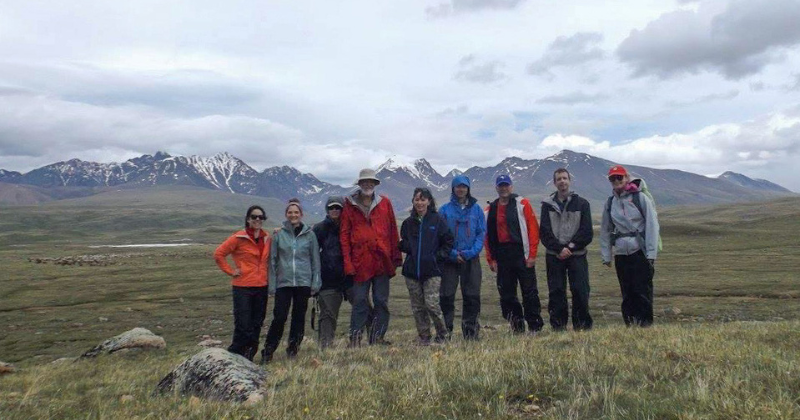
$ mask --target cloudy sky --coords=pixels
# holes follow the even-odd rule
[[[565,147],[624,163],[685,170],[710,175],[732,170],[772,180],[800,192],[800,47],[800,0],[611,0],[599,2],[580,0],[524,0],[274,1],[140,0],[133,2],[4,0],[0,15],[0,168],[23,172],[70,157],[110,163],[161,150],[174,154],[209,156],[226,150],[260,170],[273,165],[290,165],[330,182],[349,183],[360,167],[377,165],[393,156],[401,161],[425,156],[439,171],[495,164],[506,157],[543,158]]]

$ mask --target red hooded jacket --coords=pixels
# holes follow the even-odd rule
[[[401,266],[402,262],[399,246],[399,236],[395,216],[391,202],[386,196],[380,196],[376,194],[367,216],[354,201],[357,197],[358,192],[352,196],[345,199],[345,203],[341,218],[340,240],[344,261],[345,274],[354,276],[354,281],[363,282],[380,275],[394,276],[397,267]]]

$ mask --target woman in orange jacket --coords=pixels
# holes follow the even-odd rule
[[[270,253],[271,239],[262,226],[267,217],[262,207],[255,205],[248,208],[245,219],[245,229],[235,233],[219,246],[214,253],[215,261],[222,271],[232,277],[232,288],[234,316],[234,334],[228,351],[241,355],[252,361],[258,349],[260,332],[266,315],[268,292],[268,257]],[[230,254],[233,258],[234,267],[230,266],[227,259]]]

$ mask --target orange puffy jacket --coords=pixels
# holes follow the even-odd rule
[[[227,256],[232,255],[235,266],[240,270],[241,275],[232,278],[232,285],[239,287],[263,287],[268,285],[268,257],[270,253],[271,239],[268,233],[261,229],[260,236],[264,241],[263,251],[259,255],[259,248],[253,239],[249,237],[245,230],[241,230],[232,235],[217,248],[214,253],[214,258],[220,269],[229,275],[233,275],[234,269],[228,264]]]

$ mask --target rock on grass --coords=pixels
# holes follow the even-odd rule
[[[190,395],[212,400],[254,403],[262,400],[264,395],[261,389],[267,378],[267,373],[255,364],[243,357],[218,348],[210,348],[201,351],[188,359],[178,366],[160,381],[155,392],[161,394],[175,392],[184,395]]]
[[[16,372],[17,369],[14,365],[0,361],[0,375],[12,373]]]
[[[84,358],[89,357],[94,357],[102,353],[110,354],[125,349],[161,349],[166,348],[166,341],[161,337],[144,328],[135,328],[107,340],[96,346],[85,353],[80,357]]]

